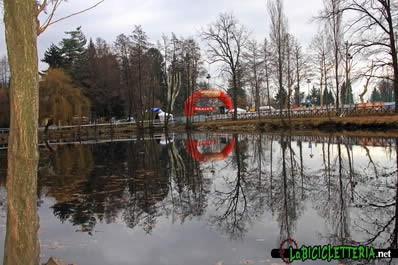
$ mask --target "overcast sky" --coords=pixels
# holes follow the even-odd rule
[[[269,16],[266,9],[266,0],[145,0],[106,0],[101,5],[87,12],[60,22],[49,27],[38,39],[38,45],[39,59],[43,58],[44,51],[48,48],[51,43],[58,43],[65,36],[64,32],[72,30],[81,25],[82,30],[88,39],[100,37],[112,44],[115,40],[116,36],[122,33],[129,35],[135,26],[140,24],[149,37],[151,42],[154,43],[161,38],[162,33],[169,35],[172,31],[178,36],[198,38],[198,32],[208,24],[214,22],[220,12],[232,12],[252,33],[252,37],[261,42],[268,33]],[[311,23],[311,17],[315,16],[322,7],[322,0],[307,0],[303,1],[291,0],[284,0],[285,12],[288,18],[290,32],[294,34],[303,45],[307,46],[317,29],[316,23]],[[66,3],[63,3],[56,14],[57,18],[61,17],[86,8],[97,2],[94,0],[70,0]],[[4,24],[1,25],[0,52],[1,56],[6,53],[4,30]],[[46,64],[40,62],[40,70],[48,68]]]

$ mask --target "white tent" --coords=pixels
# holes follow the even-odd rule
[[[164,112],[160,109],[157,115],[159,116],[159,120],[162,122],[166,121],[168,115],[169,115],[169,121],[172,121],[173,120],[173,116],[172,114],[167,114],[169,113]]]

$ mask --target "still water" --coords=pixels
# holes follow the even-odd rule
[[[105,264],[172,265],[283,264],[282,259],[271,258],[271,249],[276,249],[285,238],[292,238],[300,245],[366,245],[378,248],[388,248],[397,244],[397,163],[397,139],[379,138],[320,137],[277,135],[253,135],[177,134],[168,136],[136,137],[122,141],[51,146],[51,150],[43,147],[40,151],[38,190],[38,213],[40,217],[39,233],[42,263],[53,256],[78,265]],[[5,180],[6,151],[0,151],[0,259],[3,255],[6,225]],[[330,264],[359,264],[354,261],[336,260]],[[396,260],[387,261],[373,264],[397,264]],[[321,260],[307,264],[329,264]]]

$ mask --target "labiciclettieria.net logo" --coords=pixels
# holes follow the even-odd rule
[[[281,258],[284,262],[289,264],[296,260],[304,261],[309,260],[322,260],[330,262],[332,260],[351,259],[361,261],[385,258],[398,258],[398,249],[377,249],[367,246],[334,246],[330,245],[314,246],[306,246],[304,245],[299,248],[297,243],[294,239],[288,238],[281,242],[279,249],[273,249],[270,255],[274,258]]]

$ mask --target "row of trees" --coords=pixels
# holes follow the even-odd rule
[[[389,16],[394,19],[397,13],[391,9],[392,4],[384,1],[376,1],[380,8],[369,8],[367,13],[361,8],[370,5],[368,1],[358,4],[336,0],[324,0],[324,8],[316,19],[322,23],[306,53],[293,34],[289,32],[288,20],[284,12],[283,0],[269,0],[267,7],[270,25],[269,34],[262,43],[250,38],[247,28],[243,25],[231,14],[225,13],[221,14],[216,21],[202,30],[200,38],[208,44],[206,54],[209,63],[217,63],[226,82],[224,88],[232,99],[235,107],[252,107],[258,110],[261,105],[272,105],[281,109],[302,104],[306,94],[313,105],[342,104],[354,103],[352,84],[361,78],[367,80],[360,97],[362,102],[370,84],[380,78],[386,83],[390,82],[395,91],[395,79],[386,68],[394,69],[394,63],[384,54],[392,54],[392,61],[396,59],[394,29],[390,27]],[[130,35],[120,34],[112,45],[100,38],[88,42],[80,27],[66,33],[67,37],[63,38],[58,45],[52,44],[45,53],[43,60],[52,68],[60,68],[71,80],[71,85],[81,92],[65,90],[61,96],[63,101],[77,99],[72,105],[84,103],[86,111],[80,113],[91,119],[98,117],[123,117],[134,118],[141,121],[145,119],[145,110],[155,106],[176,114],[182,114],[184,100],[196,89],[208,89],[208,85],[202,78],[206,73],[201,66],[203,61],[198,43],[195,39],[178,37],[172,33],[170,37],[165,36],[155,45],[150,42],[147,35],[141,26],[136,26]],[[39,118],[49,118],[56,122],[70,122],[77,112],[69,111],[67,115],[48,112],[56,106],[43,106]],[[0,81],[3,88],[9,85],[9,72],[6,57],[0,61]],[[378,96],[376,89],[371,96],[371,101],[396,99],[394,91],[390,97]],[[373,27],[372,20],[379,27],[374,30],[378,34],[376,40],[372,40],[369,30],[362,29],[367,25]],[[343,15],[349,12],[361,15],[356,21],[343,20]],[[43,74],[42,80],[57,78],[59,71],[49,71]],[[6,125],[9,120],[5,111],[0,116],[1,125]],[[391,15],[376,16],[381,9],[386,11],[391,10]],[[57,104],[58,101],[50,101],[42,99],[41,104]],[[362,33],[361,38],[350,28],[359,28]],[[369,58],[373,59],[368,67],[363,66]],[[86,98],[75,98],[77,94]],[[355,60],[363,62],[354,64]],[[373,15],[377,17],[377,24]]]
[[[398,97],[398,75],[396,31],[397,19],[397,1],[385,0],[364,0],[358,1],[324,0],[324,7],[316,20],[322,23],[312,43],[312,61],[317,65],[316,74],[321,91],[331,89],[335,95],[337,107],[341,104],[348,104],[353,102],[351,85],[356,81],[363,81],[363,91],[359,94],[361,103],[365,101],[364,96],[367,92],[370,84],[378,86],[383,82],[390,82],[394,91],[393,99],[386,97],[380,100],[397,101]],[[332,77],[333,81],[328,80]],[[372,95],[371,100],[375,99]]]
[[[148,38],[141,26],[135,26],[131,35],[119,34],[112,46],[99,37],[95,41],[87,40],[80,27],[75,30],[66,32],[67,37],[63,38],[58,45],[52,44],[45,53],[42,61],[49,65],[49,69],[41,74],[40,90],[40,121],[51,119],[55,123],[70,123],[76,118],[84,116],[91,120],[100,117],[126,117],[140,121],[147,119],[144,112],[153,107],[160,107],[164,110],[181,114],[183,110],[183,102],[199,85],[203,89],[207,88],[204,82],[198,82],[200,76],[205,74],[201,68],[201,57],[199,45],[193,38],[185,39],[174,34],[162,36],[162,41],[158,41],[157,45],[150,43]],[[2,75],[6,68],[0,61],[0,79],[3,87],[7,87],[9,75]],[[0,123],[4,126],[8,125],[9,117],[8,110],[0,113]],[[3,88],[0,93],[5,94],[8,90]],[[2,101],[8,101],[8,97],[2,97]],[[71,110],[71,108],[80,109],[80,111]]]
[[[108,117],[114,116],[119,117],[128,116],[129,119],[134,118],[141,121],[145,118],[145,111],[153,107],[160,107],[172,113],[175,104],[178,112],[182,112],[183,99],[196,88],[200,66],[200,51],[197,42],[192,38],[179,38],[174,34],[162,37],[162,42],[158,42],[156,47],[151,43],[141,26],[135,26],[131,35],[120,34],[112,46],[102,39],[98,37],[95,43],[91,40],[86,46],[86,39],[80,28],[66,33],[70,36],[62,40],[58,46],[53,44],[46,52],[42,61],[48,63],[50,68],[62,68],[71,78],[76,86],[82,88],[83,94],[91,101],[91,112],[93,116]]]

